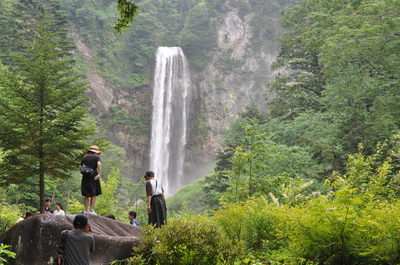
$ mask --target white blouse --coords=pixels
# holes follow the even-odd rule
[[[65,215],[65,212],[62,210],[57,211],[59,210],[56,210],[56,212],[55,210],[53,214],[56,215]]]

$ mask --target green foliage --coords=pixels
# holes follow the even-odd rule
[[[284,134],[293,131],[293,127],[299,131],[294,135],[277,135],[281,141],[305,147],[321,165],[325,164],[329,167],[326,173],[330,174],[334,170],[344,171],[347,155],[357,152],[359,143],[363,144],[365,154],[372,154],[377,143],[390,139],[393,132],[398,129],[399,105],[397,90],[399,86],[399,61],[397,49],[399,41],[398,35],[399,29],[397,21],[400,10],[394,1],[386,0],[377,2],[368,0],[331,2],[311,1],[298,1],[297,6],[289,6],[282,11],[281,25],[287,29],[279,40],[282,46],[281,52],[272,68],[288,70],[275,76],[275,81],[268,85],[269,91],[266,95],[268,101],[270,122],[276,126],[274,118],[286,123],[279,126]],[[320,128],[321,133],[316,132],[314,128]],[[300,125],[304,128],[296,127]]]
[[[281,226],[282,218],[280,209],[274,204],[269,202],[265,196],[257,198],[250,198],[246,203],[242,202],[227,204],[223,205],[226,207],[215,212],[212,218],[221,228],[228,237],[235,242],[244,242],[245,249],[242,258],[261,257],[266,251],[276,250],[284,246],[283,242],[278,237],[278,232]]]
[[[0,144],[4,151],[1,166],[3,179],[8,183],[18,183],[30,176],[36,175],[39,181],[41,206],[44,200],[44,174],[56,178],[69,178],[68,171],[74,168],[74,163],[80,154],[79,150],[83,149],[84,139],[94,131],[93,127],[83,126],[85,120],[84,116],[87,110],[83,105],[89,100],[84,95],[87,86],[81,79],[82,75],[78,74],[71,66],[71,60],[67,55],[70,50],[62,50],[58,47],[62,44],[63,35],[50,31],[55,22],[43,12],[44,20],[37,23],[33,41],[24,43],[25,49],[24,54],[15,55],[15,65],[18,70],[12,71],[1,65],[0,72],[1,83],[0,117],[1,137]]]
[[[119,33],[117,34],[121,35],[121,33],[125,31],[125,28],[130,28],[129,24],[134,22],[134,17],[136,14],[139,8],[136,4],[127,0],[118,0],[118,3],[117,8],[120,15],[120,18],[117,19],[117,23],[113,26],[112,25],[112,29],[114,29]]]
[[[84,212],[85,208],[83,204],[76,199],[71,199],[69,202],[69,206],[68,210],[69,214],[80,214]]]
[[[274,194],[280,194],[279,190],[282,185],[290,183],[290,179],[297,175],[305,177],[316,177],[321,169],[313,161],[307,152],[298,147],[288,147],[284,145],[278,145],[269,139],[266,134],[259,129],[257,124],[246,127],[246,135],[242,141],[246,144],[236,148],[235,153],[230,160],[233,165],[232,169],[225,172],[230,182],[230,186],[222,199],[229,202],[244,201],[249,197],[263,195],[267,195],[272,192]]]
[[[198,71],[203,69],[208,61],[211,55],[210,50],[217,46],[217,33],[215,27],[212,27],[209,11],[208,13],[205,3],[200,2],[193,7],[190,11],[186,20],[185,21],[183,30],[180,33],[179,40],[179,44],[182,48],[184,50],[185,54],[194,65]]]
[[[6,245],[5,246],[2,242],[0,245],[0,264],[2,265],[7,263],[7,260],[11,259],[16,257],[16,253],[13,252],[9,250],[10,246]]]
[[[184,208],[189,211],[191,211],[197,214],[202,214],[210,209],[208,204],[206,203],[207,195],[203,192],[204,179],[200,179],[182,188],[173,196],[167,199],[168,213],[170,217],[180,213],[179,212]]]
[[[150,226],[143,227],[143,235],[140,239],[140,244],[134,248],[134,257],[128,259],[128,264],[234,264],[240,252],[241,244],[233,244],[231,240],[225,238],[216,225],[199,216],[194,219],[188,220],[182,219],[169,222],[169,224],[157,229]]]
[[[119,179],[119,170],[113,170],[110,175],[108,175],[106,183],[102,178],[100,181],[102,189],[102,195],[97,197],[96,204],[96,214],[103,216],[108,214],[112,214],[115,216],[121,215],[122,209],[118,207],[119,203],[119,199],[116,197],[117,193],[116,193],[120,182]]]
[[[273,204],[265,197],[250,198],[245,202],[230,203],[224,204],[224,208],[215,212],[212,218],[230,239],[243,241],[246,248],[241,260],[248,262],[266,262],[272,264],[396,264],[399,260],[397,239],[399,238],[397,217],[400,211],[397,188],[400,175],[392,173],[393,163],[390,157],[378,162],[386,145],[379,145],[373,156],[366,156],[360,152],[349,157],[345,174],[336,173],[331,181],[326,182],[331,191],[325,196],[318,192],[314,192],[307,195],[300,192],[307,187],[301,183],[281,188],[285,198],[280,204],[272,193]],[[292,202],[297,199],[297,203]]]
[[[0,203],[1,210],[0,213],[0,233],[4,232],[10,228],[15,224],[16,224],[19,217],[23,216],[24,212],[16,205],[9,204],[1,202]]]

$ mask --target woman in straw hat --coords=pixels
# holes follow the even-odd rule
[[[80,171],[84,165],[85,166],[90,168],[94,171],[90,173],[82,173],[82,179],[81,186],[82,194],[84,197],[84,203],[85,209],[84,214],[98,215],[94,212],[94,208],[96,201],[96,196],[102,194],[100,183],[101,165],[101,160],[100,156],[101,152],[97,146],[91,146],[83,158],[79,167]],[[89,201],[90,197],[90,207],[88,211]]]

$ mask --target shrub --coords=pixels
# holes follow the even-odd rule
[[[4,204],[0,204],[0,210],[1,208],[0,215],[0,233],[4,232],[10,228],[15,224],[16,224],[19,217],[22,216],[22,212],[18,207],[17,205],[9,206],[11,205]]]
[[[230,204],[225,204],[225,208],[219,210],[213,215],[214,222],[220,226],[229,239],[239,243],[243,242],[247,250],[245,255],[243,258],[257,259],[262,256],[265,257],[270,251],[279,249],[282,243],[280,238],[277,237],[279,229],[284,225],[285,218],[286,218],[280,208],[274,203],[269,203],[267,198],[264,196],[257,198],[250,198],[246,203],[241,202]]]
[[[158,229],[150,226],[144,226],[140,244],[134,248],[134,257],[128,258],[128,264],[161,264],[165,265],[172,264],[233,264],[239,255],[239,251],[243,245],[239,244],[233,244],[231,240],[225,237],[215,224],[198,215],[197,217],[189,220],[187,219],[174,220]]]

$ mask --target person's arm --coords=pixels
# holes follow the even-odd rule
[[[147,195],[147,210],[150,214],[152,212],[151,207],[151,201],[152,195]]]
[[[152,187],[150,181],[147,181],[146,183],[146,187],[147,203],[147,210],[150,214],[152,210],[151,209],[151,205],[152,191]]]
[[[97,162],[97,166],[98,176],[97,174],[94,178],[94,180],[98,180],[100,178],[101,172],[101,162],[99,161]]]

